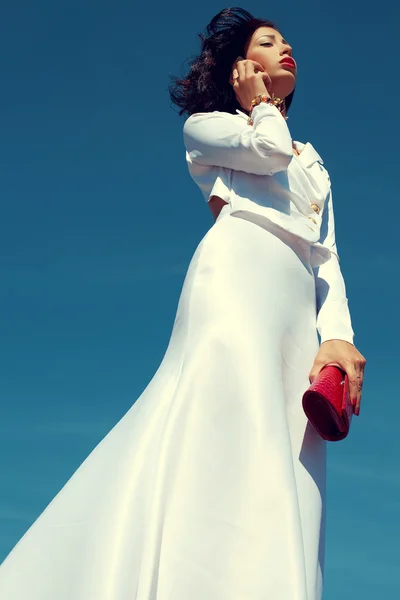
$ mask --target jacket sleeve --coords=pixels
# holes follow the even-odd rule
[[[272,175],[287,168],[293,157],[292,144],[292,139],[285,120],[276,106],[262,102],[252,111],[253,126],[248,125],[241,118],[235,119],[231,114],[218,111],[206,113],[195,113],[188,118],[183,126],[184,141],[188,154],[192,162],[201,165],[223,167],[258,175]]]
[[[314,269],[316,281],[317,319],[317,329],[321,339],[321,344],[325,341],[332,339],[339,339],[353,343],[354,336],[348,304],[345,284],[341,270],[335,236],[334,210],[332,200],[332,192],[330,188],[326,206],[323,212],[321,228],[321,243],[332,251],[331,258],[325,263]]]

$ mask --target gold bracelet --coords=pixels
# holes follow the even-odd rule
[[[268,103],[273,105],[277,107],[281,112],[280,106],[284,104],[284,99],[282,100],[274,95],[273,92],[271,97],[265,94],[259,94],[253,98],[251,102],[251,106],[249,114],[248,123],[249,125],[253,125],[253,120],[251,117],[252,112],[254,107],[258,105],[262,102]],[[286,121],[289,118],[283,115]]]

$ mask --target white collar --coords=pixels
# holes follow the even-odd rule
[[[323,164],[323,161],[321,157],[315,149],[310,142],[303,143],[299,141],[293,140],[296,149],[300,154],[296,157],[304,166],[309,167],[316,162]],[[242,111],[238,109],[236,111],[240,117],[248,119],[248,115]]]

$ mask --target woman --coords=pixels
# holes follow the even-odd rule
[[[198,246],[187,271],[169,344],[159,369],[136,403],[88,457],[6,559],[0,571],[0,596],[2,600],[260,600],[321,600],[324,558],[326,445],[307,421],[301,405],[302,394],[325,363],[336,363],[349,373],[356,414],[359,410],[365,360],[353,344],[353,333],[335,242],[331,191],[328,174],[311,143],[292,142],[285,118],[292,99],[296,76],[291,47],[271,22],[255,19],[243,9],[226,9],[214,17],[202,39],[201,55],[194,60],[187,78],[175,82],[170,91],[173,101],[190,115],[183,128],[190,172],[217,219]]]

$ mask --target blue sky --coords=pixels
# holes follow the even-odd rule
[[[214,220],[187,171],[182,134],[184,120],[170,104],[168,93],[169,75],[185,73],[185,60],[199,51],[197,34],[224,5],[205,0],[198,5],[155,3],[134,7],[133,1],[39,0],[35,3],[24,0],[3,5],[0,32],[2,94],[0,100],[2,219],[1,247],[0,476],[0,557],[1,561],[92,449],[133,404],[157,370],[168,343],[185,274],[194,250]],[[328,448],[328,517],[324,600],[393,598],[400,596],[399,565],[400,508],[398,371],[400,253],[398,243],[399,203],[397,187],[399,123],[396,103],[399,95],[398,8],[393,1],[382,5],[353,0],[322,4],[316,0],[281,4],[252,2],[240,5],[258,16],[274,19],[292,46],[299,68],[296,95],[287,121],[294,139],[314,144],[331,175],[338,243],[358,349],[368,359],[360,417],[354,418],[349,438]]]

